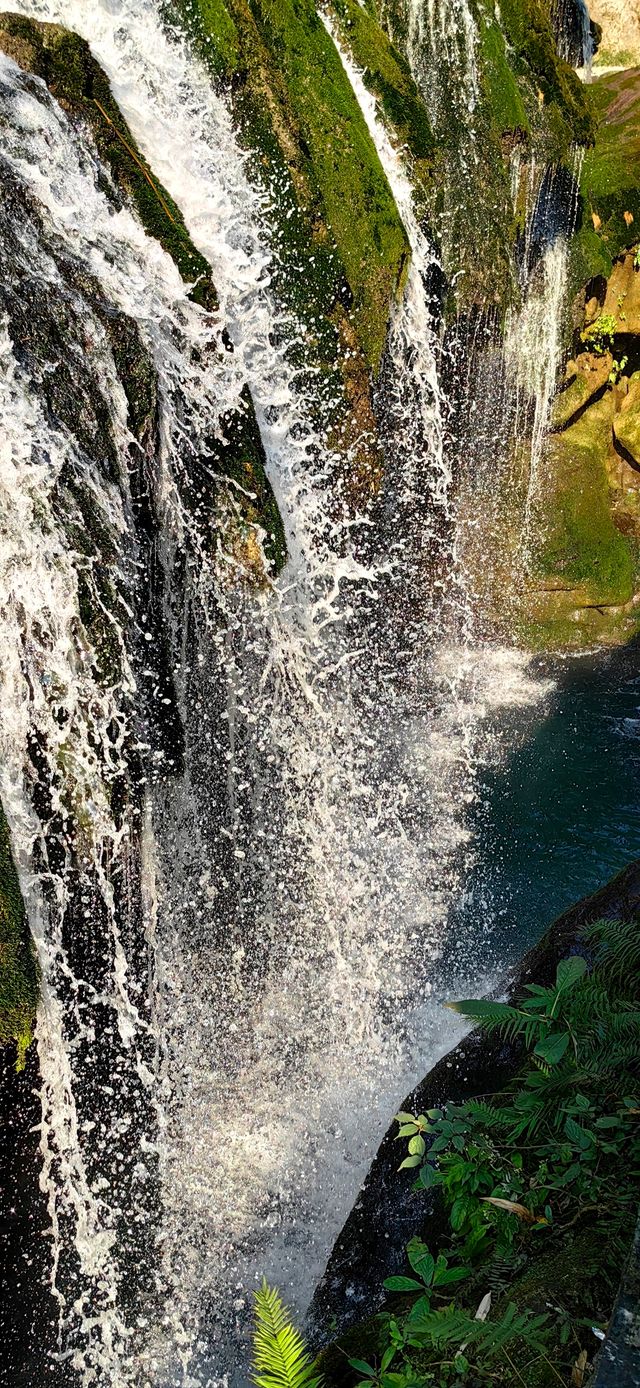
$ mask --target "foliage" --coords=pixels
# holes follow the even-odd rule
[[[591,1327],[607,1320],[640,1193],[640,1146],[638,1082],[640,1063],[640,933],[637,924],[598,922],[584,930],[580,953],[561,961],[552,984],[529,983],[516,1001],[464,1000],[453,1008],[523,1056],[516,1078],[506,1090],[418,1113],[399,1112],[397,1139],[408,1147],[399,1169],[414,1172],[416,1193],[428,1192],[446,1214],[448,1229],[436,1250],[416,1236],[407,1246],[408,1271],[384,1282],[392,1305],[377,1322],[382,1327],[372,1359],[348,1359],[358,1388],[417,1388],[429,1384],[474,1388],[487,1383],[539,1385],[576,1382],[596,1344]]]
[[[254,1355],[252,1380],[260,1388],[321,1388],[322,1378],[314,1370],[312,1357],[308,1351],[302,1337],[294,1327],[277,1291],[263,1279],[261,1287],[255,1295]]]
[[[592,323],[587,326],[580,335],[580,341],[597,355],[602,355],[611,348],[617,329],[617,319],[611,314],[602,314]]]
[[[8,825],[0,804],[0,1046],[12,1040],[16,1041],[18,1069],[22,1067],[26,1050],[30,1044],[38,999],[38,973],[16,870],[12,856]]]

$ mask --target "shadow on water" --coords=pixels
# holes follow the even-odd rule
[[[640,646],[635,644],[621,650],[573,657],[536,657],[528,673],[554,683],[543,706],[503,709],[487,719],[486,738],[499,750],[479,772],[477,798],[469,819],[476,850],[463,897],[453,907],[442,973],[451,967],[453,954],[466,968],[474,958],[482,971],[496,967],[501,970],[521,955],[565,908],[600,887],[640,852]]]

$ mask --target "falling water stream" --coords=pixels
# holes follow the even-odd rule
[[[414,1079],[458,1034],[431,997],[451,906],[477,859],[469,821],[479,795],[477,779],[503,756],[502,739],[486,723],[505,705],[540,717],[554,685],[515,651],[480,646],[458,560],[451,477],[443,444],[437,336],[426,292],[433,251],[413,212],[410,180],[355,66],[340,53],[406,226],[413,257],[404,296],[393,314],[386,372],[387,516],[416,516],[401,545],[364,562],[353,521],[335,506],[339,461],[322,436],[290,348],[301,328],[273,299],[266,201],[250,181],[227,106],[185,44],[164,30],[155,0],[22,0],[11,9],[68,26],[88,40],[141,150],[180,208],[194,242],[212,266],[220,310],[212,316],[192,303],[171,260],[104,188],[109,176],[44,88],[3,57],[0,72],[4,172],[33,214],[15,224],[15,269],[68,304],[68,350],[99,400],[105,442],[102,456],[39,406],[32,367],[2,325],[2,649],[15,655],[2,666],[2,794],[44,980],[37,1032],[42,1079],[42,1180],[49,1206],[59,1355],[82,1388],[216,1384],[246,1364],[250,1290],[265,1272],[302,1312],[395,1105]],[[211,547],[184,498],[190,477],[241,403],[244,385],[250,389],[290,555],[277,582],[243,583],[233,546],[233,493],[219,490],[220,537]],[[174,694],[159,693],[154,632],[145,607],[144,552],[130,481],[134,439],[104,314],[127,317],[156,372],[158,429],[153,491],[160,539],[160,600]],[[86,495],[113,557],[111,625],[118,651],[116,680],[98,680],[78,573],[101,601],[95,566],[78,547],[79,491]],[[175,696],[185,738],[182,754],[154,747],[135,700],[146,679],[167,706]],[[373,639],[392,594],[420,594],[411,641],[397,631],[383,662]],[[87,933],[79,956],[69,935],[69,911]],[[491,965],[470,963],[476,988]],[[473,37],[467,36],[469,83],[473,89]]]

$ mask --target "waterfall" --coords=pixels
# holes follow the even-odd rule
[[[133,6],[125,24],[115,24],[111,8],[69,3],[23,8],[85,30],[141,146],[182,207],[195,240],[211,260],[234,355],[213,356],[218,327],[188,302],[173,266],[125,212],[114,213],[99,189],[98,169],[39,84],[18,84],[11,122],[26,146],[14,163],[67,255],[88,265],[105,298],[137,322],[156,366],[161,411],[158,503],[174,676],[186,735],[185,770],[181,775],[161,763],[134,818],[143,875],[129,922],[105,881],[102,885],[113,963],[98,997],[78,974],[61,925],[40,907],[44,985],[38,1036],[43,1068],[45,1180],[54,1228],[56,1288],[80,1280],[75,1302],[61,1289],[60,1346],[87,1385],[97,1372],[115,1386],[133,1383],[141,1373],[205,1382],[230,1360],[223,1341],[244,1336],[247,1308],[233,1308],[234,1277],[246,1288],[265,1269],[303,1305],[391,1110],[416,1068],[447,1042],[435,1036],[426,1011],[446,899],[424,829],[437,793],[427,782],[418,725],[400,772],[386,768],[387,690],[354,687],[358,603],[371,610],[378,575],[357,560],[329,490],[336,462],[307,423],[310,413],[286,350],[296,326],[279,318],[268,289],[268,249],[258,232],[263,206],[246,177],[226,109],[186,50],[167,38],[152,7]],[[252,595],[234,585],[224,551],[209,561],[181,497],[181,470],[198,457],[205,435],[238,400],[243,380],[250,384],[292,555],[279,584]],[[122,1252],[122,1224],[134,1216],[116,1169],[103,1189],[94,1189],[97,1154],[116,1147],[128,1111],[139,1112],[126,1142],[135,1181],[163,1187],[160,1225],[145,1215],[152,1247],[143,1254],[151,1281],[131,1324],[121,1298],[137,1254]],[[3,785],[31,919],[39,930],[30,802],[24,783],[30,703],[13,696],[24,727],[11,740],[12,783]],[[125,481],[129,435],[123,394],[107,351],[94,370],[120,453],[118,488],[105,498],[98,473],[96,510],[112,509],[138,563]],[[117,1013],[119,1036],[104,1067],[128,1075],[111,1113],[108,1076],[89,1113],[84,1103],[85,1077],[100,1009]],[[88,758],[93,718],[108,727],[129,718],[120,742],[136,741],[133,675],[125,674],[112,694],[113,712],[89,690],[76,736]],[[104,807],[98,847],[87,848],[89,877],[107,854],[124,857],[125,828],[112,825]],[[49,690],[72,684],[75,659],[67,634]],[[126,949],[134,929],[150,958],[148,982]],[[83,636],[71,553],[67,586],[75,604],[66,621]],[[56,715],[52,709],[47,779],[55,780]],[[179,560],[185,546],[190,557],[184,581]],[[116,255],[105,255],[104,238],[115,238]],[[82,781],[77,802],[93,804]]]
[[[269,207],[248,176],[226,103],[178,35],[166,33],[153,0],[21,0],[14,10],[76,29],[90,42],[142,152],[179,206],[195,243],[211,264],[221,307],[215,316],[194,305],[167,255],[109,195],[110,177],[41,84],[2,59],[4,159],[22,201],[13,221],[17,280],[28,265],[52,320],[62,303],[70,380],[88,413],[58,424],[36,395],[58,383],[16,347],[11,321],[2,339],[4,392],[3,635],[15,661],[3,669],[2,792],[44,980],[37,1033],[43,1083],[42,1176],[50,1208],[60,1355],[81,1383],[211,1385],[246,1357],[248,1293],[264,1271],[303,1309],[395,1103],[457,1031],[429,1002],[451,902],[470,852],[464,820],[476,766],[498,754],[481,736],[485,707],[540,698],[513,652],[476,650],[467,632],[468,598],[458,578],[449,466],[444,448],[437,333],[427,297],[433,251],[414,213],[409,179],[356,69],[344,61],[408,231],[413,257],[404,294],[393,313],[383,386],[396,458],[383,502],[391,529],[427,486],[413,529],[391,552],[370,554],[340,499],[339,471],[291,349],[304,327],[280,310],[270,287]],[[287,536],[289,563],[274,582],[260,563],[260,534],[249,539],[257,573],[251,582],[235,549],[233,488],[217,481],[214,534],[205,533],[187,493],[231,413],[241,412],[248,384]],[[149,436],[135,437],[109,325],[128,323],[155,383]],[[150,616],[147,557],[132,478],[143,452],[157,529],[157,590]],[[386,611],[421,580],[409,652],[396,630],[392,667],[384,646]],[[179,752],[159,739],[158,726],[171,712],[182,733]],[[104,632],[90,629],[84,583],[96,608],[106,606]],[[79,544],[90,519],[99,541],[87,555]],[[112,572],[102,574],[98,551],[107,541]],[[111,665],[100,667],[96,647],[108,640]],[[437,601],[428,600],[427,565],[435,572]]]
[[[468,0],[406,0],[409,60],[417,82],[430,88],[431,94],[437,97],[437,78],[430,73],[431,68],[435,73],[443,57],[460,75],[464,98],[469,113],[473,112],[479,97],[477,58],[478,35],[476,22]]]
[[[582,154],[575,154],[572,173],[550,169],[543,175],[528,218],[521,273],[522,303],[520,309],[509,311],[505,328],[504,353],[507,373],[515,400],[513,434],[524,433],[529,437],[526,496],[522,524],[521,553],[525,569],[529,564],[534,513],[539,494],[539,472],[549,426],[552,400],[556,390],[564,343],[570,237],[575,229],[578,210],[578,195]],[[528,170],[531,187],[536,186],[536,170],[534,165]]]

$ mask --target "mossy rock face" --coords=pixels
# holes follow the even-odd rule
[[[640,375],[636,375],[629,384],[628,391],[623,400],[619,413],[614,416],[613,429],[615,439],[621,450],[626,456],[632,468],[637,469],[640,475]]]
[[[449,282],[455,281],[446,307],[449,314],[498,305],[503,309],[518,296],[514,251],[528,211],[524,199],[513,198],[512,177],[518,178],[514,155],[519,154],[524,168],[533,156],[540,170],[545,164],[562,165],[572,172],[575,146],[594,140],[593,118],[581,83],[571,68],[558,57],[550,7],[545,0],[507,0],[499,8],[479,0],[471,0],[469,11],[475,30],[472,73],[465,73],[460,58],[468,44],[461,17],[457,31],[453,20],[432,52],[428,44],[432,8],[423,0],[425,37],[419,53],[411,51],[415,42],[405,0],[370,0],[366,9],[374,12],[398,49],[419,64],[421,94],[426,100],[436,138],[437,154],[428,203],[430,225],[437,236]],[[413,26],[420,17],[420,5],[413,6]]]
[[[515,73],[523,77],[527,85],[535,84],[540,95],[538,102],[539,116],[536,122],[536,140],[540,148],[557,140],[556,157],[566,152],[572,142],[584,145],[591,143],[594,137],[593,119],[585,98],[583,86],[573,69],[559,57],[553,29],[550,6],[543,0],[502,0],[500,7],[501,21],[510,53],[510,62]]]
[[[614,262],[621,253],[637,243],[640,227],[640,68],[601,75],[586,89],[597,131],[595,145],[586,152],[581,177],[581,190],[584,208],[582,225],[573,249],[573,276],[576,287],[599,275],[609,276]]]
[[[568,427],[548,439],[540,466],[537,493],[534,499],[532,531],[535,537],[530,549],[531,587],[527,586],[524,608],[527,614],[520,632],[533,648],[580,647],[595,643],[616,644],[631,637],[638,628],[640,613],[633,600],[638,578],[636,536],[623,534],[616,525],[609,474],[613,422],[616,396],[610,388]]]
[[[607,351],[600,355],[589,353],[581,354],[576,360],[568,364],[564,382],[553,403],[551,423],[554,429],[563,428],[574,420],[585,408],[597,393],[606,388],[612,370],[613,360],[611,353]]]
[[[327,317],[341,300],[347,305],[368,365],[376,372],[384,347],[390,306],[402,283],[409,252],[406,234],[365,123],[335,47],[310,0],[224,0],[176,0],[168,11],[183,21],[210,67],[232,83],[232,96],[241,136],[268,169],[274,184],[284,165],[302,221],[301,229],[320,264],[309,272],[324,300],[320,308]],[[404,96],[415,130],[414,143],[427,140],[408,92]],[[278,221],[290,211],[284,207],[275,211]],[[278,201],[283,190],[278,178]]]
[[[40,22],[4,12],[0,17],[0,48],[22,66],[44,80],[55,98],[72,117],[80,117],[91,127],[100,156],[109,168],[116,183],[133,201],[145,229],[159,241],[172,257],[185,281],[193,284],[192,297],[206,308],[215,308],[217,300],[208,264],[192,243],[178,207],[155,178],[137,147],[113,97],[107,77],[92,56],[88,44],[77,35],[58,25]]]
[[[157,239],[173,259],[185,281],[194,283],[190,296],[209,311],[218,307],[209,265],[192,244],[179,210],[159,183],[140,154],[112,96],[107,79],[84,41],[60,26],[0,14],[0,47],[23,67],[41,77],[70,118],[87,124],[118,188],[131,198],[146,231]],[[70,352],[68,344],[80,336],[73,321],[72,297],[48,284],[22,277],[20,293],[11,304],[12,338],[30,364],[55,419],[68,426],[86,453],[106,463],[110,479],[118,483],[118,457],[108,405],[91,377],[90,364],[82,354]],[[266,582],[264,558],[271,573],[277,573],[287,559],[282,522],[265,469],[265,456],[248,391],[237,417],[226,421],[226,441],[211,440],[208,463],[217,473],[242,482],[249,492],[240,505],[242,528],[248,541],[260,530],[264,543],[252,545],[251,581]],[[88,301],[104,328],[127,399],[130,428],[145,452],[154,451],[157,407],[155,369],[134,322],[103,302],[100,287],[74,263],[66,262],[61,272]],[[97,542],[103,563],[95,565],[100,602],[79,583],[83,620],[97,610],[114,611],[118,603],[108,571],[110,557],[102,535]],[[113,679],[120,659],[119,645],[109,626],[88,623],[104,679]],[[87,535],[92,535],[91,507],[78,492],[75,498]],[[149,495],[149,479],[141,479],[140,496]],[[39,224],[39,209],[30,203],[28,213]],[[81,524],[77,526],[76,542],[83,553]],[[25,199],[24,190],[15,183],[13,196]],[[144,515],[144,527],[153,529],[154,517]],[[211,496],[211,520],[215,522],[216,502]],[[53,313],[50,301],[57,295],[59,300]]]
[[[29,933],[16,870],[12,856],[8,825],[0,804],[0,1046],[15,1040],[18,1048],[18,1064],[23,1065],[25,1051],[31,1041],[38,998],[38,978],[35,957]]]

